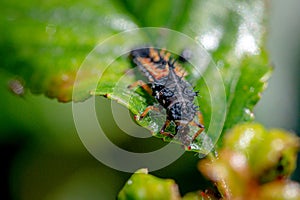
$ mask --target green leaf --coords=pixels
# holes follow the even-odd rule
[[[135,73],[137,69],[130,69],[128,65],[130,65],[130,60],[127,56],[122,56],[110,64],[109,65],[102,74],[96,89],[90,92],[91,94],[96,96],[100,95],[116,101],[125,106],[138,118],[149,105],[153,105],[159,108],[158,104],[153,97],[148,94],[141,88],[137,87],[137,88],[130,89],[127,87],[139,79],[134,75],[139,75],[139,72]],[[212,150],[215,142],[218,137],[213,131],[219,128],[219,133],[222,129],[222,124],[218,124],[216,128],[211,128],[210,131],[202,132],[198,138],[189,145],[184,144],[183,140],[186,140],[177,136],[174,138],[160,134],[160,130],[164,123],[167,115],[162,107],[160,112],[151,112],[142,120],[136,120],[138,124],[145,127],[150,130],[155,137],[162,138],[168,142],[173,142],[186,145],[186,150],[194,151],[206,155]],[[224,89],[222,84],[216,84],[220,82],[215,80],[205,84],[217,91]],[[186,137],[192,138],[199,129],[195,127],[190,126],[191,130]],[[175,124],[171,124],[169,128],[165,131],[173,133],[175,132]],[[190,74],[189,79],[197,79],[198,74]],[[193,71],[192,65],[185,65],[187,71]],[[215,114],[212,116],[218,116],[222,122],[223,114]],[[87,68],[93,64],[88,62],[82,65]],[[96,53],[92,53],[90,57],[98,57]],[[214,73],[218,71],[212,67],[211,72]],[[220,101],[214,101],[213,104],[218,104]],[[111,84],[111,79],[117,80]],[[148,33],[155,35],[151,30]],[[224,110],[226,104],[222,104]],[[104,45],[105,47],[110,45]],[[102,49],[100,45],[99,49]],[[90,59],[94,61],[94,58]],[[216,77],[213,73],[213,77]],[[98,50],[95,52],[102,51]],[[173,36],[172,33],[169,34]]]
[[[267,56],[264,51],[259,56],[245,57],[241,62],[241,68],[238,76],[236,79],[236,84],[234,89],[232,89],[230,96],[231,100],[228,106],[228,112],[224,128],[224,132],[228,129],[241,122],[250,121],[254,119],[253,109],[256,104],[259,100],[261,96],[262,91],[266,88],[267,80],[269,79],[271,70],[268,66],[268,61]]]
[[[30,0],[19,2],[5,0],[0,3],[2,16],[0,20],[0,28],[3,32],[0,41],[0,51],[2,56],[1,67],[24,81],[24,85],[34,93],[43,93],[52,98],[56,98],[60,101],[68,101],[72,100],[72,90],[77,71],[84,59],[97,43],[104,40],[108,37],[118,32],[137,27],[130,18],[117,9],[107,0],[93,1],[95,0],[79,1],[49,1],[41,3],[40,1]],[[86,92],[79,100],[82,100],[90,95]],[[88,82],[90,77],[85,76],[83,82]]]
[[[155,103],[154,99],[141,90],[131,91],[126,87],[140,78],[127,72],[131,70],[131,62],[127,55],[132,48],[147,44],[165,46],[168,50],[174,47],[173,53],[179,54],[184,49],[191,49],[193,54],[191,59],[205,60],[204,55],[194,50],[192,42],[198,42],[210,53],[213,61],[196,73],[192,66],[188,65],[183,66],[190,73],[186,80],[194,84],[200,94],[197,100],[204,118],[205,130],[189,148],[194,151],[206,154],[211,150],[217,141],[221,145],[220,135],[237,123],[252,120],[252,111],[266,85],[266,81],[270,73],[268,56],[265,50],[266,27],[266,5],[261,0],[255,0],[250,2],[234,0],[226,1],[160,1],[115,1],[114,4],[106,0],[97,1],[89,0],[84,2],[74,1],[63,2],[53,1],[42,4],[34,0],[30,0],[17,4],[7,0],[0,2],[4,17],[0,22],[0,28],[6,31],[0,39],[1,52],[3,56],[2,67],[9,72],[34,93],[42,93],[62,101],[82,101],[93,95],[103,95],[124,105],[135,115],[141,114],[148,105]],[[114,34],[137,27],[136,23],[140,26],[165,26],[181,31],[190,37],[191,42],[184,42],[170,31],[163,29],[155,33],[145,30],[141,30],[136,33],[132,32],[130,38],[122,37],[122,33],[114,37]],[[153,113],[153,115],[137,122],[152,131],[154,136],[161,138],[159,130],[165,120],[164,113]],[[112,42],[104,43],[109,36],[113,36]],[[197,129],[193,129],[188,137],[192,137]],[[95,46],[101,40],[105,45]],[[171,126],[169,131],[174,132],[174,126]],[[170,142],[171,138],[163,137]],[[76,80],[74,94],[73,87]],[[180,143],[180,139],[174,142]]]
[[[222,140],[218,137],[239,122],[249,121],[253,120],[253,108],[260,98],[261,92],[265,89],[271,70],[265,48],[265,40],[266,6],[260,1],[245,2],[235,1],[226,2],[208,1],[195,1],[191,7],[189,19],[183,28],[183,32],[191,36],[197,41],[201,43],[211,54],[216,66],[211,64],[202,75],[201,79],[195,74],[191,73],[188,79],[189,81],[196,80],[196,89],[200,91],[198,101],[200,109],[203,114],[207,133],[203,133],[203,138],[200,138],[191,145],[191,150],[204,153],[211,149],[219,138],[218,145],[222,145]],[[112,95],[109,95],[109,98],[122,102],[136,115],[141,114],[149,104],[149,96],[139,91],[144,96],[144,100],[140,99],[141,95],[137,96],[133,93],[129,92],[126,99],[120,95],[123,93],[119,90]],[[163,118],[156,117],[144,119],[140,124],[147,127],[153,132],[154,136],[161,137],[158,127],[162,126],[160,122]],[[95,93],[95,95],[106,95],[100,86]],[[218,81],[218,73],[221,74],[222,80]],[[179,40],[168,39],[174,43]],[[165,137],[165,140],[170,141],[169,137]],[[127,98],[132,94],[132,100]],[[121,91],[126,91],[125,86]],[[188,67],[187,71],[192,72]],[[222,126],[221,130],[217,129]],[[155,13],[150,17],[154,17]],[[153,25],[149,23],[146,25]]]
[[[158,0],[147,1],[143,0],[116,0],[114,1],[127,11],[134,19],[137,24],[141,27],[164,27],[180,31],[185,24],[189,19],[189,12],[194,1],[169,0],[162,1]]]
[[[226,94],[226,102],[227,106],[226,115],[226,119],[222,133],[223,134],[237,123],[253,120],[253,108],[260,98],[262,92],[266,86],[266,82],[270,75],[271,69],[269,65],[268,55],[266,52],[266,40],[267,5],[262,1],[257,0],[251,1],[239,1],[235,0],[227,1],[221,1],[214,0],[210,1],[198,1],[194,3],[190,12],[190,20],[185,27],[184,32],[195,38],[198,41],[210,52],[215,63],[222,76]],[[199,100],[205,120],[205,125],[210,124],[210,116],[211,112],[209,92],[203,82],[215,80],[213,76],[207,76],[204,80],[200,80],[199,84],[199,90],[203,97]],[[221,138],[217,144],[223,144]],[[212,98],[220,98],[217,95]],[[210,73],[209,70],[204,73]]]

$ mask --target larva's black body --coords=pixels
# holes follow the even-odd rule
[[[167,128],[172,120],[176,126],[176,134],[180,134],[179,138],[185,138],[183,142],[186,146],[199,135],[203,131],[204,127],[201,123],[194,122],[195,114],[202,118],[197,106],[194,103],[194,99],[197,93],[193,91],[191,84],[185,80],[184,81],[185,72],[175,60],[171,58],[170,54],[164,50],[159,50],[152,48],[143,48],[141,49],[133,50],[131,53],[132,60],[139,70],[148,80],[148,84],[146,84],[141,81],[131,85],[131,87],[138,85],[142,86],[150,94],[166,109],[167,119],[165,124],[160,131],[162,134],[173,135],[169,133],[165,133],[166,126]],[[190,130],[188,125],[198,126],[200,129],[192,139],[185,139]],[[141,119],[151,110],[156,109],[152,106],[149,106],[141,115]]]

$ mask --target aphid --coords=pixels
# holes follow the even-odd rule
[[[155,98],[162,107],[166,109],[166,114],[167,116],[166,121],[160,131],[161,134],[172,137],[180,133],[179,138],[181,138],[184,145],[188,145],[204,130],[204,126],[202,122],[202,116],[198,108],[194,103],[194,99],[197,95],[197,92],[194,92],[190,83],[185,80],[186,73],[176,61],[176,60],[172,58],[170,53],[163,49],[161,50],[151,48],[144,48],[131,51],[130,55],[131,55],[133,62],[138,68],[141,73],[147,78],[149,83],[147,84],[140,80],[129,86],[129,88],[140,86],[147,92]],[[190,131],[189,125],[199,127],[199,129],[190,140],[187,136]],[[144,118],[150,110],[157,110],[159,109],[153,106],[148,106],[140,116],[140,119]],[[175,123],[175,135],[165,131],[172,121]],[[198,116],[199,122],[193,121],[196,115]]]

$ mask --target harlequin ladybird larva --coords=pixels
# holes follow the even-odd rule
[[[139,71],[149,80],[147,84],[140,80],[130,85],[129,88],[133,88],[140,85],[144,90],[154,97],[162,107],[166,109],[166,121],[160,131],[161,134],[172,137],[178,134],[181,134],[177,136],[181,139],[183,144],[188,146],[191,142],[195,140],[198,135],[204,130],[204,126],[202,122],[202,116],[198,108],[194,103],[194,99],[197,95],[197,92],[194,92],[191,84],[184,79],[186,72],[181,67],[176,60],[171,57],[171,54],[164,49],[160,50],[150,47],[138,49],[131,51],[130,55],[134,64],[138,67]],[[146,116],[149,111],[154,110],[159,110],[154,105],[148,106],[140,116],[139,120]],[[198,127],[199,129],[192,138],[187,137],[190,130],[189,125]],[[165,131],[172,121],[175,123],[175,135]],[[193,120],[197,114],[199,122]]]

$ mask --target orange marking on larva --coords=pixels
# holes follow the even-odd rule
[[[166,49],[163,48],[160,52],[160,56],[163,58],[164,58]]]
[[[139,57],[136,59],[142,64],[152,64],[151,60],[149,58],[145,58]]]
[[[150,53],[150,57],[156,62],[158,62],[160,59],[159,54],[156,52],[158,51],[156,51],[152,48],[149,49]]]
[[[185,77],[187,74],[185,70],[178,64],[176,62],[175,66],[174,71],[175,72],[177,76],[181,77]]]
[[[155,79],[160,79],[166,76],[168,76],[169,72],[169,67],[170,66],[166,65],[165,69],[158,69],[156,65],[152,64],[153,65],[149,65],[145,66],[145,67],[151,74]]]
[[[156,64],[152,63],[149,58],[142,58],[140,57],[136,59],[146,68],[146,70],[156,79],[160,79],[166,76],[168,76],[169,72],[169,66],[167,63],[164,69],[159,69]]]
[[[171,54],[169,52],[164,56],[164,59],[167,63],[169,61]]]

